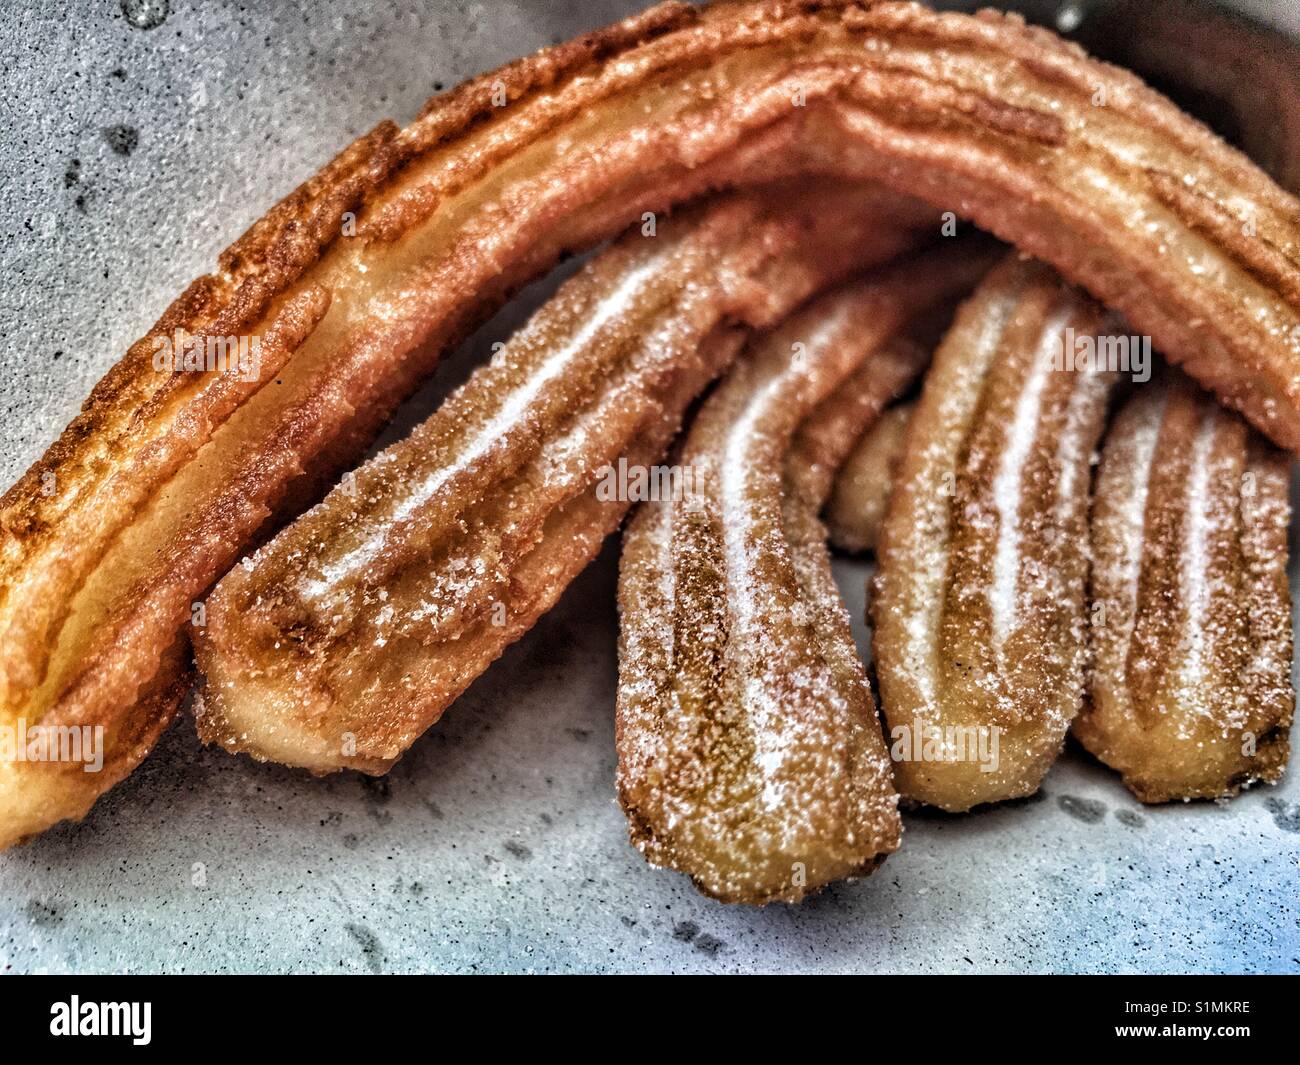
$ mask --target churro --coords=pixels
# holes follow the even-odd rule
[[[1300,67],[1300,40],[1268,29],[1229,6],[1201,0],[1118,0],[1089,10],[1077,38],[1087,47],[1104,48],[1110,61],[1133,70],[1160,86],[1171,85],[1197,105],[1197,110],[1235,142],[1284,188],[1300,194],[1300,87],[1295,76]]]
[[[80,416],[0,502],[0,724],[104,728],[104,770],[5,761],[0,767],[0,846],[85,812],[97,796],[137,765],[169,720],[187,683],[185,637],[201,619],[197,601],[238,558],[355,460],[393,409],[433,367],[440,352],[565,252],[589,247],[639,219],[714,188],[803,174],[879,180],[963,216],[1045,260],[1119,310],[1189,372],[1287,449],[1300,449],[1300,207],[1250,163],[1137,80],[1011,15],[935,13],[913,4],[755,1],[697,9],[674,2],[476,78],[433,100],[408,128],[383,122],[266,215],[221,257],[217,271],[194,282],[96,387]],[[220,369],[224,352],[258,340],[257,364]]]
[[[880,542],[872,608],[874,657],[899,792],[910,799],[952,811],[1031,794],[1057,755],[1083,695],[1086,629],[1087,521],[1090,466],[1116,373],[1067,361],[1067,337],[1093,337],[1108,321],[1101,307],[1065,284],[1045,265],[1013,255],[989,276],[962,310],[937,352],[907,432],[907,442]]]
[[[855,447],[836,476],[832,493],[824,511],[831,543],[840,550],[850,553],[874,552],[887,509],[892,488],[905,447],[906,431],[914,406],[911,402],[898,404],[883,412]]]
[[[1087,749],[1123,775],[1124,782],[1142,802],[1229,797],[1254,781],[1275,781],[1285,769],[1295,697],[1291,684],[1292,630],[1287,565],[1289,458],[1176,373],[1139,390],[1116,419],[1105,440],[1092,520],[1091,643],[1093,657],[1088,701],[1073,730]]]
[[[619,754],[618,787],[634,843],[651,863],[688,873],[702,892],[730,902],[794,901],[836,879],[866,873],[898,845],[900,824],[874,703],[829,566],[824,529],[817,517],[836,468],[863,427],[923,368],[925,351],[899,336],[917,316],[935,315],[970,286],[991,261],[988,253],[954,251],[897,267],[823,298],[756,344],[701,409],[677,458],[691,491],[641,506],[625,534],[620,579],[620,663],[616,738]],[[794,442],[801,423],[811,416],[812,425]],[[854,386],[836,391],[863,366]]]
[[[817,185],[732,195],[660,223],[653,237],[637,227],[565,285],[504,348],[406,439],[386,449],[220,582],[208,602],[208,623],[195,640],[204,683],[197,720],[202,737],[227,749],[321,772],[347,767],[383,773],[484,668],[544,613],[619,524],[638,492],[625,471],[649,478],[675,435],[686,406],[730,361],[748,328],[770,325],[815,290],[923,239],[935,214],[857,186]]]

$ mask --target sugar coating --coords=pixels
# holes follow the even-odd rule
[[[1039,263],[1013,255],[988,277],[961,311],[938,351],[916,408],[882,536],[873,604],[874,651],[900,791],[910,798],[955,811],[1032,793],[1057,755],[1084,693],[1088,487],[1093,456],[1116,375],[1091,369],[1065,371],[1056,362],[1068,326],[1079,337],[1094,334],[1106,321],[1102,310]]]
[[[1274,781],[1286,766],[1292,715],[1290,598],[1286,580],[1289,473],[1287,458],[1174,370],[1135,394],[1115,420],[1105,443],[1092,525],[1097,557],[1093,572],[1092,664],[1088,705],[1074,728],[1087,749],[1121,772],[1132,792],[1145,802],[1228,797],[1257,781]]]
[[[744,358],[703,408],[681,450],[680,461],[694,468],[698,490],[685,499],[643,505],[626,533],[620,583],[619,788],[635,842],[652,862],[685,871],[709,895],[732,901],[793,901],[835,879],[868,871],[898,845],[900,827],[889,765],[867,680],[830,572],[825,529],[817,517],[838,466],[879,411],[921,369],[923,351],[896,338],[916,314],[933,310],[973,284],[989,258],[931,255],[827,296],[775,331]]]

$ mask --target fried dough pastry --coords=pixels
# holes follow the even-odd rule
[[[1299,208],[1251,164],[1131,77],[1010,16],[937,14],[912,4],[815,4],[754,0],[697,10],[674,2],[489,73],[437,98],[404,130],[387,121],[349,147],[222,254],[217,271],[194,282],[97,386],[78,418],[0,503],[0,724],[105,728],[105,768],[9,762],[0,767],[0,846],[86,811],[95,797],[137,765],[167,723],[185,686],[185,640],[198,598],[262,535],[312,502],[329,477],[351,462],[447,346],[565,251],[588,247],[640,217],[715,187],[802,173],[878,179],[965,216],[1055,265],[1122,311],[1169,354],[1288,449],[1300,448]],[[257,364],[224,373],[217,357],[239,341],[259,340]],[[176,364],[166,357],[173,342],[199,356]]]
[[[1091,359],[1064,361],[1066,337],[1091,337],[1107,322],[1103,310],[1039,263],[1012,256],[989,276],[962,310],[937,351],[908,431],[907,443],[879,545],[875,593],[872,600],[873,649],[898,789],[907,798],[952,811],[1031,794],[1058,754],[1083,695],[1086,636],[1087,514],[1090,466],[1116,374],[1094,368]]]
[[[869,420],[916,377],[924,363],[924,348],[899,340],[910,320],[942,312],[990,263],[989,253],[956,252],[897,267],[823,298],[756,344],[703,406],[677,458],[688,490],[640,507],[625,534],[619,589],[618,789],[634,843],[652,864],[686,872],[707,895],[732,902],[794,901],[836,879],[866,873],[898,845],[901,824],[870,690],[832,574],[819,512],[838,464]],[[812,414],[812,422],[792,447],[797,429]],[[851,388],[843,385],[862,366]]]
[[[1092,518],[1093,547],[1090,692],[1073,732],[1088,750],[1122,774],[1125,784],[1143,802],[1229,797],[1255,781],[1276,781],[1286,766],[1295,696],[1291,683],[1292,631],[1287,565],[1289,458],[1175,373],[1169,377],[1139,390],[1115,420],[1106,437]]]
[[[742,326],[769,326],[820,287],[922,240],[920,227],[938,222],[931,210],[898,216],[896,199],[853,186],[819,184],[732,195],[661,223],[651,238],[638,227],[568,282],[503,349],[407,438],[384,451],[220,582],[208,602],[208,625],[194,641],[205,682],[197,718],[201,736],[228,749],[320,772],[348,768],[383,773],[476,677],[547,610],[621,522],[635,495],[618,471],[641,472],[659,462],[677,431],[686,406],[730,361],[743,339]]]
[[[1089,10],[1078,37],[1085,46],[1104,50],[1110,60],[1152,79],[1159,85],[1171,84],[1192,97],[1198,112],[1211,111],[1212,124],[1226,132],[1286,190],[1300,193],[1300,86],[1295,75],[1300,68],[1300,42],[1265,27],[1229,7],[1204,0],[1117,0]]]
[[[837,474],[824,515],[832,544],[840,550],[851,553],[874,552],[887,509],[894,480],[904,451],[907,426],[914,408],[914,403],[901,403],[883,412],[858,443]]]

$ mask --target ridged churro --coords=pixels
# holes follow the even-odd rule
[[[351,146],[222,254],[217,271],[194,282],[101,382],[62,436],[0,502],[0,724],[105,728],[105,768],[9,762],[0,765],[0,847],[88,809],[95,797],[137,765],[168,721],[186,684],[185,643],[199,598],[261,535],[314,501],[327,479],[351,462],[449,344],[566,251],[588,247],[636,219],[713,188],[803,174],[879,180],[966,217],[1045,260],[1119,309],[1176,361],[1287,448],[1300,449],[1300,207],[1245,159],[1130,76],[1011,16],[934,13],[915,5],[753,1],[696,9],[674,2],[484,75],[438,98],[405,130],[385,122]],[[205,358],[258,339],[258,363],[227,374]]]
[[[924,239],[938,220],[930,209],[906,210],[896,197],[850,185],[806,184],[729,196],[661,223],[652,237],[638,227],[562,287],[521,332],[406,439],[388,448],[220,582],[208,602],[208,624],[195,639],[204,685],[197,720],[202,737],[231,750],[319,771],[353,768],[383,773],[484,668],[546,611],[622,520],[636,493],[618,483],[618,470],[644,471],[661,462],[689,402],[730,362],[748,327],[770,326],[813,291]]]
[[[898,404],[883,412],[855,447],[837,474],[825,513],[831,543],[840,550],[851,553],[874,552],[887,510],[892,488],[905,447],[907,426],[915,405],[909,402]]]
[[[1116,419],[1105,440],[1092,520],[1091,643],[1093,657],[1088,702],[1073,727],[1076,737],[1102,761],[1119,771],[1130,790],[1144,802],[1229,797],[1254,781],[1276,781],[1286,766],[1295,696],[1291,683],[1292,630],[1287,568],[1289,458],[1176,373],[1139,390]]]
[[[1116,374],[1074,357],[1068,336],[1091,338],[1108,321],[1101,307],[1065,284],[1046,265],[1012,256],[990,275],[964,307],[937,351],[914,414],[878,550],[879,565],[871,607],[874,657],[899,792],[905,797],[952,811],[1031,794],[1057,756],[1083,696],[1086,626],[1085,597],[1090,466]]]
[[[1088,10],[1079,38],[1085,47],[1104,48],[1109,59],[1161,84],[1174,86],[1198,105],[1198,112],[1212,111],[1208,117],[1284,188],[1300,194],[1300,89],[1295,72],[1300,69],[1300,41],[1270,30],[1230,7],[1207,0],[1117,0]]]
[[[837,465],[871,417],[911,382],[924,364],[924,349],[899,337],[918,316],[937,315],[989,266],[991,252],[954,251],[887,270],[818,301],[755,345],[701,409],[677,458],[690,491],[641,506],[625,534],[620,579],[620,663],[616,740],[619,752],[618,789],[634,842],[651,863],[687,872],[704,893],[730,902],[794,901],[838,878],[866,873],[898,845],[900,825],[872,697],[829,566],[824,529],[817,517]],[[830,404],[814,417],[796,445],[795,433],[820,404]],[[842,387],[863,366],[853,388]]]

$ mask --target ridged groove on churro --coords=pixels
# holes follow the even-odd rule
[[[1121,0],[1091,10],[1080,29],[1079,39],[1088,47],[1103,47],[1112,62],[1195,96],[1199,114],[1212,105],[1211,125],[1221,129],[1284,188],[1300,194],[1300,87],[1295,74],[1300,68],[1300,42],[1258,23],[1227,6],[1196,0]]]
[[[981,284],[939,347],[908,430],[907,443],[878,550],[879,565],[872,605],[874,656],[899,791],[906,797],[953,811],[1032,793],[1057,755],[1083,695],[1087,513],[1091,462],[1115,374],[1063,360],[1067,328],[1078,338],[1093,335],[1105,321],[1101,307],[1066,285],[1047,266],[1012,256]]]
[[[1292,631],[1287,569],[1289,459],[1176,373],[1136,393],[1116,419],[1105,440],[1092,521],[1093,548],[1091,642],[1093,656],[1088,704],[1074,725],[1075,736],[1097,757],[1122,773],[1126,785],[1144,802],[1228,797],[1254,781],[1275,781],[1285,769],[1295,698],[1291,683]]]
[[[641,506],[625,534],[620,580],[620,665],[617,731],[619,792],[635,843],[652,863],[688,873],[704,893],[733,902],[793,901],[835,879],[866,872],[897,846],[900,821],[869,688],[829,569],[824,530],[816,518],[837,464],[867,420],[912,380],[924,361],[919,347],[897,341],[907,322],[959,296],[989,263],[988,254],[954,252],[889,270],[819,301],[754,346],[700,411],[678,456],[689,492]],[[834,397],[819,429],[809,429],[790,453],[799,424],[864,364],[868,370],[857,383],[867,394]]]
[[[383,123],[272,211],[221,258],[217,273],[196,281],[96,389],[83,412],[0,504],[0,710],[6,723],[103,724],[112,738],[105,772],[6,763],[0,774],[0,845],[75,815],[137,762],[172,710],[184,656],[171,652],[191,617],[192,604],[265,528],[309,501],[323,476],[355,457],[397,402],[427,373],[444,347],[565,250],[589,246],[638,217],[716,186],[795,173],[877,178],[951,209],[1037,254],[1124,311],[1139,329],[1288,448],[1300,448],[1299,207],[1246,161],[1130,77],[1009,16],[937,14],[909,4],[802,4],[768,0],[696,10],[674,3],[483,76],[436,100],[404,131]],[[153,370],[155,346],[179,329],[202,338],[256,336],[263,340],[261,371],[247,379]]]
[[[346,767],[382,771],[549,605],[631,505],[625,493],[598,493],[603,469],[653,466],[671,441],[686,405],[727,364],[743,336],[738,327],[767,325],[818,288],[860,266],[887,258],[922,236],[893,212],[893,197],[873,198],[863,187],[826,184],[735,195],[660,224],[652,237],[637,228],[566,285],[503,350],[407,439],[387,449],[222,581],[209,601],[208,626],[196,643],[206,680],[198,726],[204,737],[229,749],[321,771]],[[520,587],[524,566],[547,574],[543,588]],[[910,220],[918,228],[935,220],[924,211]]]
[[[882,414],[857,444],[837,474],[824,514],[831,543],[840,550],[852,553],[874,552],[887,510],[893,483],[905,448],[906,428],[914,407],[912,402],[896,404]]]

